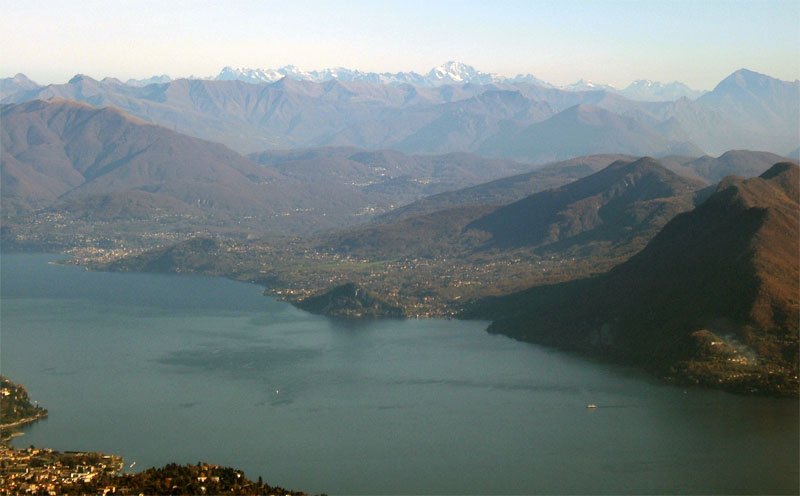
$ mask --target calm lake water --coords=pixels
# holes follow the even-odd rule
[[[257,286],[204,277],[101,273],[50,264],[54,255],[2,255],[2,294],[0,372],[27,386],[31,396],[50,411],[50,417],[29,427],[14,445],[117,453],[141,469],[170,462],[191,463],[202,461],[242,468],[248,477],[302,490],[332,494],[445,493],[798,493],[798,406],[797,401],[742,397],[714,391],[688,390],[664,385],[634,370],[604,364],[485,333],[486,323],[439,320],[375,321],[348,325],[308,314],[263,295]]]

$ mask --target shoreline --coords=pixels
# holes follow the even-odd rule
[[[0,429],[14,428],[17,427],[40,420],[40,419],[48,417],[48,413],[44,413],[33,417],[27,417],[15,422],[7,424],[0,424]]]
[[[4,424],[0,424],[0,431],[5,433],[0,438],[0,442],[5,443],[16,437],[23,436],[25,433],[16,429],[28,424],[30,424],[42,419],[48,417],[48,412],[34,417],[27,417],[12,423]]]
[[[672,369],[656,370],[638,363],[624,360],[603,359],[601,355],[568,346],[564,347],[549,343],[523,337],[514,332],[493,331],[487,328],[488,333],[499,334],[521,342],[560,349],[585,357],[590,356],[608,363],[631,366],[647,372],[661,381],[679,387],[689,386],[722,391],[739,396],[780,398],[787,397],[795,399],[799,396],[796,390],[772,390],[763,382],[712,380],[707,377],[696,376],[692,374],[682,374]],[[461,313],[451,314],[406,314],[401,316],[369,314],[359,315],[338,315],[323,311],[314,311],[299,305],[303,301],[278,294],[270,294],[270,287],[256,279],[241,278],[231,273],[180,272],[160,271],[112,270],[75,261],[69,253],[59,252],[39,252],[43,254],[63,255],[68,258],[47,262],[54,265],[83,267],[84,270],[102,272],[118,272],[143,273],[221,278],[236,282],[248,284],[261,288],[261,295],[285,302],[300,310],[335,320],[349,321],[353,322],[386,319],[445,319],[486,321],[491,323],[495,319]]]

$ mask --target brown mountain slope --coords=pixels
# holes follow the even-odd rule
[[[185,203],[170,197],[139,190],[132,190],[77,198],[52,207],[48,210],[58,213],[62,213],[76,219],[91,221],[111,222],[138,219],[148,219],[173,215],[201,215],[200,210]]]
[[[534,194],[497,210],[471,223],[467,228],[491,233],[493,245],[507,248],[518,246],[547,246],[560,251],[570,246],[603,243],[615,245],[630,245],[636,251],[675,215],[692,208],[694,194],[704,184],[681,177],[665,168],[652,158],[646,157],[632,162],[618,161],[596,173],[561,187]]]
[[[543,190],[558,187],[596,172],[619,160],[635,161],[634,156],[615,154],[599,154],[580,157],[564,161],[547,164],[533,171],[506,177],[470,187],[441,193],[423,198],[417,201],[386,213],[376,218],[376,223],[387,223],[415,216],[460,206],[491,204],[498,205],[507,204]]]
[[[436,257],[455,258],[488,253],[509,253],[516,250],[527,253],[548,254],[597,262],[628,257],[637,252],[674,216],[692,208],[695,192],[705,184],[677,176],[650,157],[646,157],[632,162],[618,161],[598,172],[562,187],[543,191],[506,206],[465,205],[364,228],[357,228],[324,236],[317,242],[319,249],[365,258],[394,259],[400,257]]]
[[[248,211],[255,205],[263,207],[281,203],[280,191],[271,192],[275,201],[268,203],[263,185],[275,180],[279,175],[262,168],[221,145],[193,138],[147,123],[113,108],[98,108],[67,100],[37,101],[2,108],[3,129],[0,138],[2,150],[3,196],[13,198],[52,201],[58,197],[71,198],[120,191],[138,189],[173,197],[188,204],[217,207],[223,210]]]
[[[797,164],[779,163],[756,179],[724,181],[719,190],[695,210],[675,217],[640,253],[602,277],[537,288],[475,306],[475,314],[497,319],[489,330],[532,341],[585,351],[634,363],[679,380],[701,383],[738,391],[798,395],[798,336],[800,297],[798,261],[800,210],[798,198],[799,170]]]

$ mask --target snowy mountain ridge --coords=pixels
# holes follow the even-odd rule
[[[256,69],[245,67],[225,67],[213,80],[239,80],[251,83],[272,83],[284,77],[315,82],[323,82],[334,79],[346,82],[363,82],[394,85],[407,84],[422,87],[436,87],[448,84],[528,84],[567,91],[607,91],[619,94],[631,99],[657,101],[671,101],[684,97],[694,99],[706,92],[694,90],[681,82],[664,83],[643,79],[632,82],[627,88],[620,89],[611,85],[582,79],[575,83],[559,87],[529,74],[519,74],[513,77],[508,77],[481,71],[469,65],[456,61],[449,61],[432,69],[423,75],[415,72],[379,73],[367,72],[339,67],[304,72],[291,64],[278,69]]]
[[[334,80],[345,82],[362,82],[376,84],[400,85],[407,84],[418,87],[434,88],[446,85],[474,84],[478,85],[501,84],[509,85],[530,84],[545,88],[574,92],[593,91],[606,91],[621,95],[632,100],[653,101],[674,101],[684,97],[691,99],[695,99],[703,95],[706,91],[697,91],[680,82],[663,83],[646,79],[636,80],[624,89],[618,89],[611,85],[582,79],[572,84],[559,86],[549,83],[530,74],[519,74],[513,77],[508,77],[478,70],[474,67],[458,61],[448,61],[423,74],[412,72],[382,73],[368,72],[340,67],[328,68],[320,70],[305,71],[293,65],[288,65],[275,69],[225,66],[216,76],[199,78],[194,76],[187,78],[226,81],[236,80],[254,84],[274,83],[285,77],[297,80],[319,83]],[[173,79],[164,74],[142,79],[129,79],[124,84],[141,87],[153,84],[169,83]],[[18,86],[8,77],[6,85],[10,88]]]

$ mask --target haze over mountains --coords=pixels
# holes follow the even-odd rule
[[[383,216],[384,224],[331,235],[320,244],[348,255],[393,258],[400,256],[429,256],[433,253],[457,258],[473,251],[497,250],[504,252],[522,248],[540,253],[557,253],[561,256],[598,257],[618,257],[632,254],[640,248],[677,214],[693,208],[696,194],[706,183],[677,175],[652,158],[646,157],[636,160],[618,160],[596,172],[562,186],[535,193],[509,204],[508,197],[501,194],[495,197],[505,206],[488,207],[484,204],[465,204],[411,217]]]
[[[39,86],[21,75],[3,82],[0,138],[4,247],[85,250],[87,263],[118,269],[202,272],[259,282],[300,304],[302,294],[324,312],[366,315],[456,315],[468,300],[603,272],[631,258],[607,275],[541,290],[541,301],[559,301],[540,314],[549,327],[564,325],[563,340],[511,328],[530,319],[527,292],[474,306],[481,318],[496,317],[512,306],[495,327],[518,337],[582,349],[620,336],[613,353],[627,360],[660,360],[660,371],[708,382],[710,377],[750,377],[729,387],[752,387],[753,381],[773,392],[797,391],[791,375],[798,365],[788,351],[797,338],[785,328],[797,307],[796,294],[796,251],[785,237],[792,234],[792,199],[796,196],[797,165],[772,166],[797,148],[799,85],[740,69],[697,100],[637,102],[607,90],[569,91],[526,82],[475,84],[445,71],[437,76],[446,82],[428,87],[339,80],[316,82],[284,77],[276,82],[253,84],[240,81],[179,80],[136,86],[108,78],[98,81],[79,75],[63,85]],[[605,283],[621,296],[661,284],[647,276],[647,259],[670,282],[666,259],[683,254],[707,262],[714,275],[696,280],[701,268],[688,262],[662,294],[671,301],[680,284],[732,295],[715,303],[696,296],[707,315],[694,316],[659,301],[604,299]],[[656,319],[680,325],[657,327],[659,347],[655,352],[633,332],[644,325],[645,315],[632,312],[630,323],[612,313],[630,303],[660,310]],[[593,314],[568,315],[568,299],[591,299]],[[762,362],[741,361],[742,344],[758,349]],[[596,339],[591,318],[606,318]],[[679,355],[685,344],[698,355]],[[707,152],[736,143],[714,157]],[[715,235],[686,235],[696,228]],[[776,152],[743,150],[739,147],[759,147]],[[732,356],[744,369],[726,363]],[[752,254],[755,265],[741,262]],[[714,217],[720,226],[705,225]]]
[[[632,160],[635,155],[595,155],[554,164],[534,171],[532,165],[506,159],[492,159],[464,153],[436,155],[408,155],[397,151],[334,147],[265,151],[244,157],[224,146],[183,135],[128,115],[113,108],[100,109],[70,100],[56,99],[49,102],[38,100],[2,107],[2,171],[4,205],[29,208],[51,207],[85,217],[97,202],[111,210],[145,218],[170,212],[177,214],[231,215],[261,218],[264,229],[276,223],[305,231],[359,223],[376,214],[387,212],[383,222],[457,206],[510,203],[543,189],[559,186],[588,175],[618,159]],[[728,152],[718,158],[675,156],[664,157],[662,163],[683,177],[712,184],[727,175],[755,176],[782,158],[772,153]],[[580,142],[591,142],[595,115],[608,116],[607,111],[576,107],[559,115],[590,121]],[[152,208],[145,208],[145,192]],[[557,135],[550,140],[557,145]]]
[[[609,154],[598,154],[585,156],[560,162],[548,164],[534,171],[507,177],[458,190],[449,191],[426,197],[377,217],[377,222],[387,222],[459,206],[493,204],[507,204],[521,199],[528,195],[552,188],[561,186],[601,170],[616,161],[633,161],[637,158],[631,155]],[[783,161],[784,157],[766,152],[756,152],[744,150],[731,150],[716,158],[708,156],[696,157],[671,156],[663,157],[657,160],[662,166],[687,179],[714,184],[725,176],[734,175],[744,177],[753,177],[759,175],[776,163]]]
[[[618,89],[610,85],[594,83],[590,81],[581,80],[575,83],[559,87],[529,74],[519,74],[513,77],[507,77],[492,73],[486,73],[466,64],[456,61],[448,61],[423,74],[413,72],[383,73],[366,72],[340,67],[309,71],[303,71],[291,64],[277,69],[266,69],[225,66],[217,76],[204,79],[227,80],[238,80],[255,84],[276,82],[284,77],[306,81],[323,82],[335,79],[346,82],[362,82],[397,85],[409,84],[414,86],[431,88],[447,84],[464,84],[469,83],[481,85],[496,83],[503,84],[532,83],[538,86],[574,91],[609,90],[635,100],[654,101],[674,100],[683,97],[693,99],[702,95],[706,91],[693,90],[681,82],[664,83],[648,80],[636,80],[624,89]],[[129,80],[128,84],[140,86],[169,80],[168,76],[163,75],[140,80]]]
[[[151,213],[193,213],[259,218],[265,229],[279,217],[282,223],[309,230],[358,222],[361,216],[379,213],[429,195],[533,169],[531,165],[502,159],[489,159],[464,153],[434,156],[406,155],[399,152],[336,148],[263,152],[246,158],[220,144],[193,138],[141,120],[113,108],[98,108],[71,100],[55,99],[48,101],[36,100],[16,105],[1,106],[0,161],[4,203],[33,208],[62,206],[65,212],[88,214],[90,204],[117,211],[125,209],[145,217],[145,196],[151,203]]]
[[[758,149],[784,155],[799,147],[797,98],[800,82],[786,82],[741,69],[727,78],[713,90],[694,101],[684,97],[670,101],[633,101],[609,90],[568,91],[525,80],[479,83],[459,81],[448,70],[439,75],[444,83],[433,87],[331,79],[320,83],[284,77],[276,82],[253,84],[235,80],[178,80],[138,87],[110,78],[99,81],[79,75],[66,84],[32,87],[20,77],[3,80],[4,103],[16,103],[38,98],[68,98],[99,106],[114,106],[139,118],[189,135],[223,143],[243,154],[272,149],[325,146],[350,146],[369,149],[391,149],[408,153],[471,152],[529,162],[542,162],[604,152],[659,156],[677,153],[717,155],[731,149]],[[587,137],[587,141],[564,139],[552,152],[534,144],[565,133]],[[620,148],[612,150],[597,145],[611,141]]]

